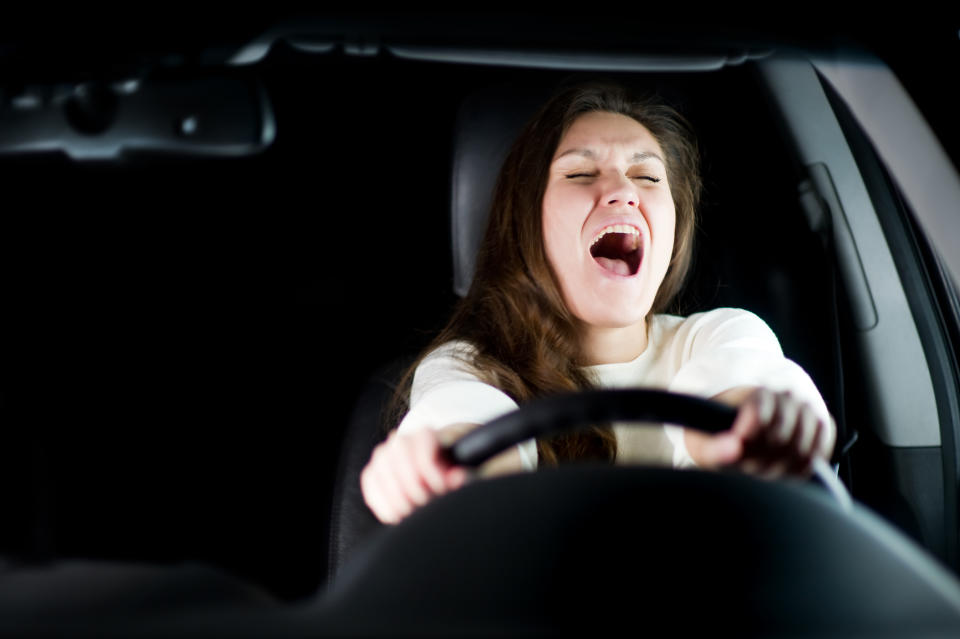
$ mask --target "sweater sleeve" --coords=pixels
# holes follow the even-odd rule
[[[410,409],[398,426],[398,431],[407,432],[421,428],[439,429],[455,423],[486,423],[517,408],[517,404],[502,391],[480,380],[468,363],[471,352],[470,346],[460,342],[451,342],[436,349],[425,358],[415,371],[411,387]],[[518,445],[521,461],[525,470],[535,470],[537,461],[535,439]]]
[[[774,391],[788,391],[797,398],[810,404],[819,416],[829,424],[833,422],[823,399],[809,375],[796,363],[786,358],[774,333],[762,319],[747,310],[724,308],[691,316],[677,335],[672,354],[680,363],[679,368],[668,386],[671,391],[707,397],[712,397],[731,389],[742,386],[766,387]],[[682,429],[669,426],[667,434],[675,446],[674,465],[689,466],[694,464],[683,444]]]

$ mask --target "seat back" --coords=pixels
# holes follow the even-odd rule
[[[514,139],[525,122],[549,93],[549,89],[503,85],[478,90],[463,101],[455,123],[452,174],[451,233],[455,293],[465,295],[472,279],[477,251],[484,232],[496,177]],[[343,437],[332,502],[327,566],[328,580],[332,579],[362,541],[382,526],[364,503],[359,482],[360,474],[376,445],[385,439],[388,427],[383,422],[385,408],[391,397],[398,379],[412,359],[404,357],[386,366],[370,378],[362,391]]]
[[[477,253],[485,230],[497,176],[514,140],[527,120],[549,95],[549,90],[530,86],[501,85],[478,90],[464,100],[459,111],[455,130],[452,175],[451,221],[454,289],[459,296],[465,296],[472,281]]]
[[[331,581],[361,542],[383,526],[366,505],[360,488],[360,475],[374,448],[385,439],[387,432],[384,422],[384,411],[394,391],[396,383],[410,359],[396,361],[385,367],[367,381],[356,403],[343,437],[333,491],[329,527],[327,567],[327,582]]]

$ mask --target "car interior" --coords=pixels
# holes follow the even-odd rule
[[[815,233],[803,225],[803,213],[792,189],[781,186],[780,195],[764,193],[753,201],[735,204],[736,215],[725,213],[726,207],[705,205],[701,218],[697,265],[684,298],[673,312],[684,315],[726,305],[752,309],[787,333],[785,348],[805,359],[805,369],[815,371],[826,396],[833,396],[836,382],[832,372],[836,362],[832,286],[826,266],[824,249]],[[550,94],[550,85],[534,84],[544,79],[519,79],[510,84],[495,85],[471,91],[460,105],[455,123],[450,214],[451,239],[446,249],[453,254],[453,287],[460,296],[465,294],[471,280],[473,261],[483,233],[495,178],[510,145],[527,119]],[[342,537],[344,544],[363,538],[353,520],[375,522],[359,495],[359,472],[369,459],[375,441],[386,436],[380,417],[399,375],[391,369],[392,376],[375,378],[383,396],[360,401],[348,427],[343,456],[350,469],[341,473],[335,499],[342,498],[341,491],[351,491],[353,499],[340,504],[335,502],[332,538]],[[705,85],[703,76],[692,79],[663,75],[647,80],[654,91],[669,92],[695,104],[719,88]],[[786,157],[783,148],[755,148],[750,142],[736,141],[734,120],[726,119],[731,137],[713,142],[720,148],[737,148],[729,162],[742,168],[753,157]],[[741,112],[741,126],[765,116],[772,131],[756,137],[766,141],[777,140],[761,102],[751,113]],[[712,175],[707,198],[712,204],[736,178]],[[742,82],[744,95],[753,80],[749,72],[734,73],[732,81],[717,73],[716,82]],[[767,171],[776,172],[780,179],[789,174],[788,165],[766,165],[758,181],[770,184]],[[331,574],[342,551],[335,545],[329,558]],[[756,253],[764,237],[784,238]],[[707,94],[691,95],[691,85]],[[577,80],[554,76],[546,81]],[[776,206],[777,215],[771,215],[766,206]],[[715,108],[710,117],[724,117]],[[717,129],[722,121],[710,120]],[[812,273],[808,265],[812,262],[817,265]],[[344,530],[337,529],[342,519]]]
[[[958,570],[956,351],[953,320],[937,310],[953,289],[937,276],[938,260],[856,118],[822,72],[805,59],[753,46],[689,56],[616,54],[582,65],[590,56],[449,46],[330,38],[281,29],[263,46],[232,49],[210,64],[158,64],[126,90],[86,81],[86,95],[57,101],[57,87],[84,83],[75,76],[7,86],[0,116],[0,170],[9,189],[2,229],[8,330],[3,344],[3,483],[6,514],[0,544],[6,574],[71,559],[172,566],[195,561],[252,588],[244,598],[301,605],[343,583],[333,628],[362,613],[349,593],[404,588],[398,577],[371,584],[370,556],[395,575],[412,569],[362,503],[357,478],[373,447],[386,433],[382,408],[402,370],[444,323],[469,282],[496,172],[520,126],[558,84],[584,79],[610,79],[657,94],[681,111],[698,131],[705,187],[689,284],[671,312],[684,315],[721,306],[746,308],[766,320],[788,356],[813,378],[838,424],[835,472],[857,503],[912,541],[951,576]],[[665,486],[658,508],[690,526],[702,526],[664,502],[686,481],[654,468],[614,492]],[[478,523],[467,507],[453,503],[417,521],[448,515],[462,535]],[[73,132],[29,136],[62,109]],[[520,502],[509,511],[539,535],[535,504]],[[771,497],[740,477],[724,477],[746,494]],[[788,522],[789,514],[770,504],[771,521]],[[523,490],[499,479],[488,491]],[[36,106],[14,99],[34,91]],[[609,483],[585,476],[583,487]]]

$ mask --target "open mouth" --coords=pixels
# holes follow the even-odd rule
[[[605,269],[613,273],[623,276],[630,276],[638,273],[643,251],[638,230],[630,225],[613,225],[603,229],[594,238],[590,248],[590,252],[596,262]]]

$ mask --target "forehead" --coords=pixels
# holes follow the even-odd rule
[[[663,153],[656,139],[644,125],[629,116],[608,112],[591,112],[578,117],[563,135],[557,148],[554,159],[573,149],[584,149],[602,153],[621,151],[632,154],[638,152],[653,152],[663,158]]]

